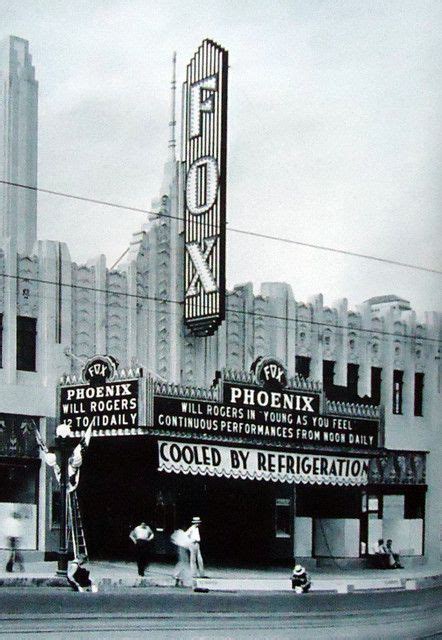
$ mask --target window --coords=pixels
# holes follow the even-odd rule
[[[17,318],[17,369],[27,371],[36,371],[36,330],[37,320],[34,318],[19,316]]]
[[[328,387],[332,387],[334,382],[334,372],[335,362],[333,361],[323,360],[323,384],[325,389]]]
[[[358,399],[358,390],[359,368],[359,364],[349,363],[347,365],[347,386],[349,397],[353,397],[356,402]]]
[[[424,373],[415,372],[414,391],[414,416],[423,416],[423,400],[424,378]]]
[[[3,335],[3,314],[0,314],[0,369],[2,366],[2,353]]]
[[[403,371],[399,370],[394,370],[393,375],[393,414],[400,415],[402,414],[403,386]]]
[[[301,356],[295,356],[295,369],[296,373],[306,379],[310,376],[310,364],[311,360],[309,357]]]
[[[275,524],[275,536],[278,538],[290,538],[291,533],[290,520],[290,499],[276,499]]]
[[[371,367],[371,400],[374,405],[379,405],[381,400],[381,390],[382,372],[382,368],[376,367]]]
[[[418,489],[416,490],[410,490],[405,493],[404,512],[404,519],[423,519],[425,511],[425,493]]]

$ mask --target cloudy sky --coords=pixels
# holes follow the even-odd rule
[[[230,51],[228,178],[228,221],[231,226],[405,262],[441,270],[442,124],[442,3],[438,0],[253,0],[157,1],[143,0],[0,0],[0,37],[13,34],[29,40],[39,83],[39,187],[145,208],[159,195],[163,163],[167,159],[169,86],[172,54],[176,49],[178,82],[183,82],[186,63],[205,36],[216,40]],[[227,233],[228,286],[252,280],[257,293],[263,281],[288,281],[299,301],[321,291],[329,305],[338,297],[348,297],[351,307],[376,294],[395,293],[411,301],[416,310],[441,309],[441,276],[283,243]],[[145,221],[141,215],[39,194],[39,237],[67,240],[74,260],[82,261],[105,252],[109,266],[127,246],[131,236]]]

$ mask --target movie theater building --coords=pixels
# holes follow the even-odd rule
[[[257,295],[250,284],[237,286],[218,302],[210,279],[195,292],[191,265],[225,257],[218,237],[202,235],[198,224],[190,231],[177,222],[183,207],[183,184],[214,171],[214,162],[203,163],[204,149],[195,145],[187,149],[184,162],[174,159],[174,129],[159,198],[153,202],[153,213],[142,231],[135,232],[124,263],[113,269],[107,268],[104,255],[76,265],[64,243],[36,239],[34,218],[19,225],[4,207],[0,257],[0,510],[20,509],[30,525],[26,546],[41,553],[57,551],[60,522],[59,488],[34,443],[33,424],[53,446],[57,421],[70,422],[72,447],[94,418],[93,436],[81,471],[79,498],[91,557],[128,555],[127,531],[142,517],[156,526],[156,553],[170,554],[169,534],[197,514],[203,519],[202,534],[206,558],[239,562],[276,561],[303,557],[322,562],[338,558],[350,562],[361,562],[378,537],[392,538],[404,556],[428,561],[440,558],[440,365],[441,315],[433,312],[418,318],[408,302],[393,295],[379,295],[350,310],[345,299],[326,307],[320,294],[305,302],[297,300],[289,283],[264,283]],[[107,379],[97,382],[83,377],[86,362],[105,353],[120,363]],[[189,194],[186,201],[197,214],[208,203]],[[207,81],[191,75],[205,66],[189,65],[187,86]],[[212,296],[202,317],[201,288]],[[214,64],[225,65],[222,49],[210,58]],[[198,120],[187,121],[189,130],[198,135]],[[203,89],[210,92],[222,87],[210,81]],[[207,113],[224,105],[208,101]],[[194,299],[180,304],[190,291]]]

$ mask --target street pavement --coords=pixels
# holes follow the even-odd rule
[[[428,640],[442,637],[441,587],[410,591],[376,591],[361,593],[336,594],[314,593],[298,596],[293,593],[234,593],[216,592],[202,593],[184,589],[153,587],[146,589],[124,589],[111,593],[79,594],[60,587],[43,587],[36,589],[14,588],[0,589],[0,637],[61,639],[73,637],[80,639],[109,638],[119,640],[146,638],[157,640],[258,640],[323,639],[400,640],[417,639]]]
[[[208,566],[208,577],[195,581],[189,578],[185,588],[174,588],[174,563],[152,563],[145,578],[138,578],[135,563],[115,561],[94,561],[89,563],[92,577],[98,586],[98,593],[75,593],[67,586],[65,578],[56,577],[56,562],[26,562],[26,572],[5,573],[6,552],[0,552],[0,637],[23,639],[38,638],[88,640],[133,640],[147,637],[151,640],[300,640],[347,639],[376,640],[435,640],[442,637],[442,565],[409,567],[403,570],[344,569],[339,566],[311,571],[312,593],[297,595],[290,589],[291,568],[271,567],[255,568]]]

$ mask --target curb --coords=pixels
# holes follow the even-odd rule
[[[353,581],[335,580],[313,580],[312,584],[311,593],[336,593],[340,594],[373,591],[413,591],[434,588],[442,586],[442,574],[409,578],[387,579],[361,579]],[[185,585],[180,591],[192,589],[194,593],[227,592],[261,593],[266,594],[272,593],[292,592],[290,580],[270,580],[231,579],[227,578],[211,579],[194,579],[193,584]],[[148,578],[123,578],[117,579],[104,577],[96,581],[99,592],[116,591],[121,589],[174,588],[173,582],[165,581],[161,582]],[[53,587],[71,589],[66,579],[58,576],[27,577],[10,576],[0,578],[0,588],[24,588]]]

